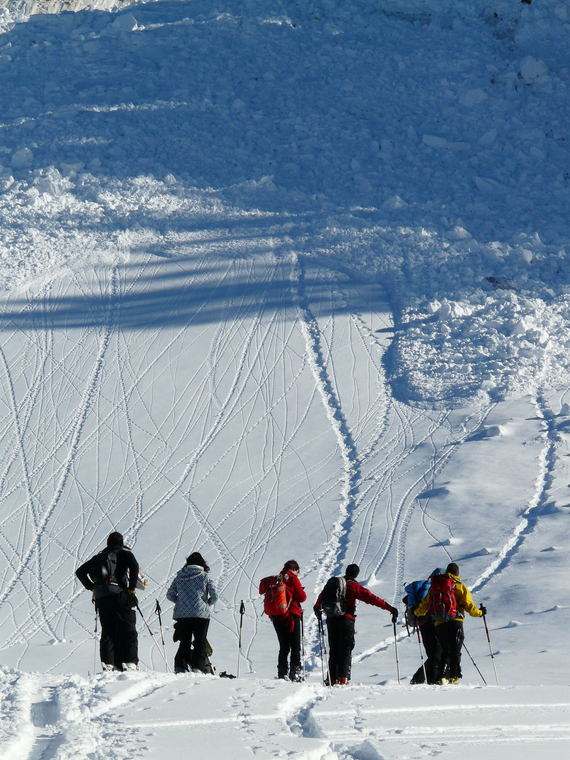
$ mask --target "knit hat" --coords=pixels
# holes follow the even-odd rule
[[[449,573],[456,576],[459,576],[459,568],[457,564],[455,563],[449,563],[446,569],[446,573]]]
[[[356,564],[351,564],[347,566],[345,575],[348,577],[355,579],[358,577],[360,570],[359,566]]]

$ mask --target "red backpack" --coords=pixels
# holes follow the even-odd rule
[[[288,611],[289,605],[287,601],[286,585],[282,575],[267,577],[261,580],[259,588],[259,593],[264,595],[264,611],[267,616],[271,617],[285,615]]]
[[[457,617],[457,612],[456,599],[454,591],[455,587],[455,581],[447,574],[433,576],[431,579],[430,592],[430,601],[429,612],[434,622],[446,622],[453,620]]]

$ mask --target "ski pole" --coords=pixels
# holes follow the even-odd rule
[[[303,611],[301,611],[301,629],[302,651],[302,673],[303,681],[305,681],[305,645],[304,628],[304,624]]]
[[[426,684],[428,683],[426,667],[425,664],[423,654],[421,643],[420,632],[420,627],[417,618],[414,622],[414,626],[417,631],[418,645],[419,647],[422,666],[424,677],[424,681]]]
[[[319,626],[321,631],[325,658],[327,666],[328,683],[329,687],[333,687],[330,669],[330,664],[326,644],[326,640],[324,628],[324,624],[321,617],[319,620]]]
[[[151,637],[153,642],[164,660],[168,672],[173,673],[168,663],[168,661],[165,655],[160,648],[152,631],[143,613],[138,604],[138,600],[136,600],[136,608],[139,612]]]
[[[463,647],[467,653],[471,660],[474,666],[482,679],[484,684],[487,685],[487,683],[479,668],[470,653],[464,642],[463,643]]]
[[[242,643],[242,636],[243,616],[245,612],[244,600],[241,600],[240,607],[240,621],[239,632],[238,651],[237,674],[238,679],[240,675],[240,666]]]
[[[323,684],[325,684],[325,674],[324,663],[323,644],[321,628],[320,623],[319,617],[317,614],[318,626],[318,634],[320,651],[322,676]]]
[[[394,617],[392,618],[394,634],[395,652],[396,658],[397,672],[398,684],[400,684],[400,675],[399,662],[397,644],[396,624],[396,620]]]
[[[487,637],[489,649],[492,660],[493,667],[496,681],[496,684],[499,685],[498,677],[496,668],[494,655],[492,649],[489,632],[486,620],[486,609],[482,604],[480,607],[483,613],[483,619]]]
[[[98,630],[98,622],[97,607],[95,598],[93,596],[93,601],[95,612],[95,616],[94,639],[94,665],[93,674],[95,675],[96,670],[97,652]]]
[[[165,662],[166,660],[166,651],[161,616],[161,607],[157,598],[156,601],[155,611],[158,617],[161,637],[161,641]]]

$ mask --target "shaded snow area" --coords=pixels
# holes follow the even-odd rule
[[[308,760],[385,760],[399,758],[567,758],[570,698],[567,682],[570,410],[569,118],[570,1],[428,0],[155,2],[149,4],[1,2],[0,20],[0,757],[21,760],[296,757]],[[364,585],[402,611],[403,586],[454,560],[477,603],[488,606],[489,644],[482,619],[467,619],[462,684],[438,688],[408,685],[421,660],[417,642],[383,610],[359,605],[351,686],[325,689],[313,604],[327,577],[357,561]],[[123,532],[150,581],[139,597],[140,673],[100,673],[92,600],[75,579],[74,568],[98,551],[112,529]],[[245,602],[239,680],[165,673],[155,602],[160,599],[167,660],[173,662],[171,606],[164,593],[193,549],[207,557],[219,595],[208,634],[217,672],[238,673],[239,604]],[[277,641],[257,593],[258,582],[291,558],[298,560],[306,593],[304,640],[307,682],[276,682]]]

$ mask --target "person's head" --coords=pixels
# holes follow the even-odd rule
[[[121,533],[114,531],[109,534],[107,541],[107,546],[109,547],[118,546],[122,547],[124,544],[123,536]]]
[[[209,572],[211,570],[202,556],[199,552],[193,552],[187,557],[186,561],[186,565],[193,565],[197,566],[202,567],[205,572]]]
[[[359,566],[354,563],[347,566],[345,575],[349,578],[355,579],[358,577],[360,570]]]
[[[290,560],[284,563],[283,570],[285,572],[292,572],[298,575],[300,568],[298,563],[294,560]]]
[[[446,573],[449,573],[458,577],[459,577],[459,568],[457,564],[452,562],[453,563],[449,563],[446,569]]]

